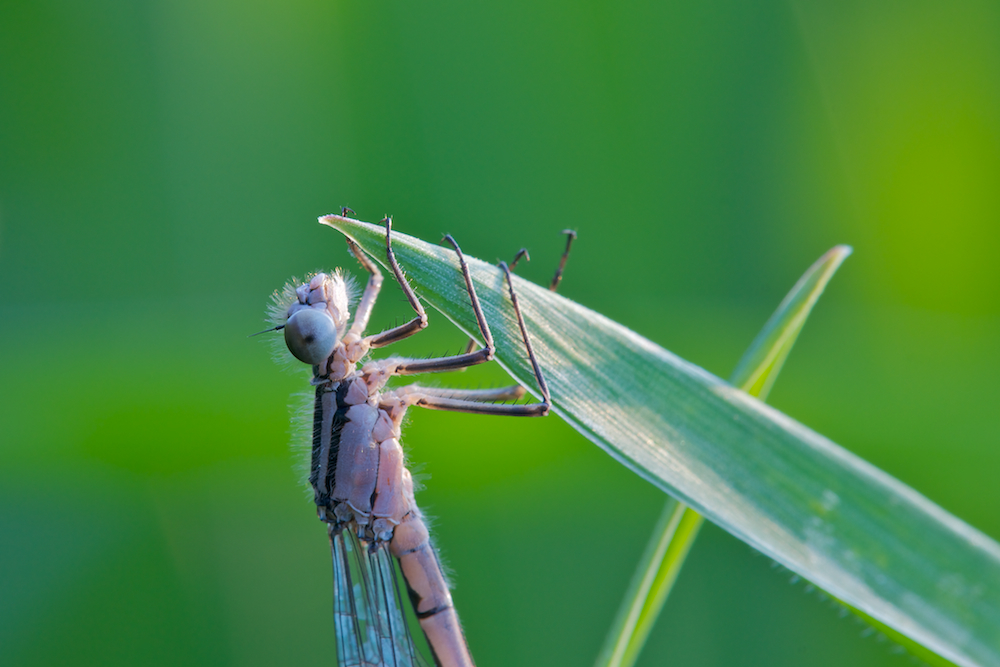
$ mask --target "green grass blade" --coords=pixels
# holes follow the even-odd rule
[[[704,519],[688,506],[673,499],[669,499],[654,530],[625,597],[596,662],[598,666],[626,667],[635,663],[650,634],[702,525]]]
[[[763,553],[878,622],[958,665],[1000,665],[1000,545],[900,482],[790,418],[598,313],[515,276],[514,280],[533,344],[551,390],[554,412],[630,469]],[[393,248],[419,295],[468,334],[477,330],[454,251],[395,233]],[[470,269],[496,342],[498,363],[530,390],[535,386],[500,270],[469,257]],[[346,234],[377,260],[384,263],[384,228],[330,215],[325,221]]]
[[[831,249],[816,261],[799,280],[781,303],[738,363],[730,379],[731,384],[762,400],[766,398],[814,305],[822,294],[827,284],[839,267],[853,250],[848,246],[840,245]]]
[[[671,499],[666,503],[660,520],[652,535],[618,613],[596,662],[597,666],[618,667],[632,667],[637,659],[650,634],[703,523],[703,519],[695,510]],[[790,291],[741,359],[731,379],[732,384],[764,400],[813,307],[833,275],[852,250],[846,246],[837,246],[826,253],[810,267]]]

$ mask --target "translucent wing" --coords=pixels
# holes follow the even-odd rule
[[[431,667],[415,646],[406,620],[404,602],[400,593],[393,560],[385,545],[380,545],[372,551],[369,544],[360,541],[350,526],[335,526],[331,524],[329,530],[332,549],[334,581],[334,617],[339,667]]]

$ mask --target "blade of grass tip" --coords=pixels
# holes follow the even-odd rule
[[[673,499],[668,499],[663,511],[596,662],[597,667],[631,667],[637,659],[669,595],[704,520],[696,511]],[[850,247],[842,245],[833,248],[817,260],[797,282],[762,329],[738,364],[731,378],[732,384],[764,400],[814,305],[837,269],[852,251]]]

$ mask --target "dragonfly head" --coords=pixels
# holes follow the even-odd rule
[[[286,346],[295,358],[310,365],[319,365],[331,355],[346,331],[349,314],[349,304],[348,287],[343,277],[338,272],[333,274],[318,273],[306,283],[295,288],[296,299],[288,308],[283,329]]]

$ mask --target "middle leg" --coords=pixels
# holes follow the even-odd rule
[[[495,350],[492,335],[482,310],[473,284],[468,266],[458,243],[448,234],[445,238],[456,251],[470,300],[485,346],[482,350],[430,360],[404,360],[393,369],[392,374],[405,374],[440,371],[456,370],[492,360]],[[365,338],[366,347],[372,349],[386,346],[413,335],[427,326],[427,315],[422,305],[399,266],[392,248],[391,239],[391,218],[385,218],[387,259],[400,286],[411,306],[418,315],[408,323]]]
[[[398,423],[406,409],[412,405],[435,409],[454,411],[515,416],[543,416],[548,414],[551,404],[550,397],[545,379],[533,350],[513,285],[511,275],[506,263],[501,262],[500,267],[504,272],[512,304],[529,360],[543,401],[535,403],[510,405],[487,403],[482,402],[520,398],[524,392],[520,387],[508,387],[491,390],[452,390],[422,387],[413,385],[384,394],[385,405]],[[445,370],[452,370],[451,364],[456,357],[445,357],[439,359],[417,360],[385,360],[377,363],[378,369],[372,368],[370,373],[381,371],[387,380],[389,375],[398,375]]]
[[[398,375],[458,370],[492,360],[495,352],[493,337],[477,296],[468,266],[460,247],[451,235],[446,235],[445,240],[449,242],[456,251],[470,300],[485,346],[482,350],[465,352],[461,354],[425,360],[417,359],[396,360],[390,374]],[[410,322],[401,326],[367,338],[368,345],[373,348],[384,346],[412,335],[426,326],[426,315],[420,302],[406,280],[394,256],[389,235],[391,220],[387,224],[387,257],[399,283],[411,304],[419,315]]]

